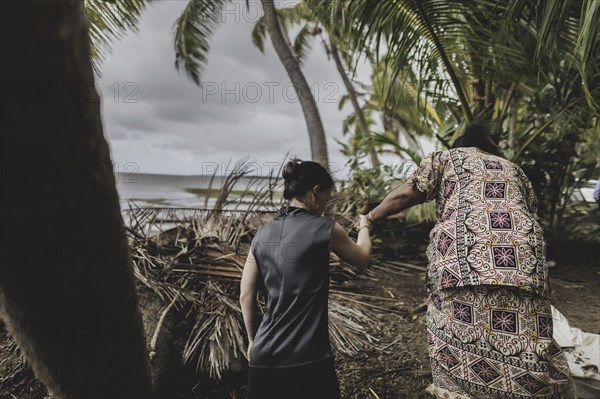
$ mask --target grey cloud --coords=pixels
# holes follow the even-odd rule
[[[224,16],[225,23],[216,29],[203,76],[203,87],[196,86],[182,73],[175,70],[171,27],[187,2],[178,0],[157,2],[147,10],[141,21],[139,33],[131,33],[113,46],[113,53],[108,55],[102,66],[102,77],[99,82],[102,90],[104,126],[115,159],[139,160],[140,171],[189,174],[196,173],[202,162],[226,161],[247,156],[265,161],[280,161],[287,151],[306,159],[310,157],[309,138],[300,104],[293,100],[294,89],[283,90],[290,82],[268,39],[264,55],[251,42],[252,23],[241,18],[237,23],[233,14]],[[316,40],[314,48],[303,68],[308,81],[318,92],[318,104],[328,137],[328,147],[331,161],[338,166],[346,163],[334,138],[345,140],[341,133],[342,122],[350,111],[348,106],[339,112],[337,102],[345,92],[332,60],[328,61],[321,46]],[[131,86],[127,92],[125,85],[132,82],[136,85],[135,103],[126,103],[124,98],[132,93]],[[233,94],[225,95],[224,88],[235,91],[238,98]],[[261,91],[261,98],[255,99],[256,87]],[[115,101],[114,87],[121,89]],[[269,86],[277,83],[271,93]]]

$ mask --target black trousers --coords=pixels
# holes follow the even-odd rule
[[[340,389],[332,358],[324,360],[300,366],[277,368],[266,368],[250,367],[248,377],[248,399],[340,399]]]

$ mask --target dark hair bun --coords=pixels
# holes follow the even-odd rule
[[[299,176],[299,166],[302,161],[296,158],[295,158],[286,163],[284,167],[282,174],[283,178],[287,181],[291,181],[296,180]]]
[[[319,163],[312,161],[303,161],[295,157],[285,164],[282,173],[284,180],[284,191],[283,195],[285,199],[289,200],[295,197],[302,197],[315,186],[319,186],[323,190],[334,187],[334,182],[328,171]]]

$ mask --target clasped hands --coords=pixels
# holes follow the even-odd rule
[[[361,229],[364,228],[371,230],[373,224],[370,218],[367,217],[367,215],[359,215],[358,217],[358,221],[354,224],[354,228],[358,231],[360,232]]]

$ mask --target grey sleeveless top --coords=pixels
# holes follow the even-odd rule
[[[266,295],[266,305],[262,321],[257,331],[249,365],[253,367],[285,367],[298,366],[332,357],[329,339],[328,326],[329,258],[329,239],[334,222],[331,218],[314,215],[302,208],[287,205],[282,207],[272,222],[260,227],[252,243],[251,249],[257,262]]]

